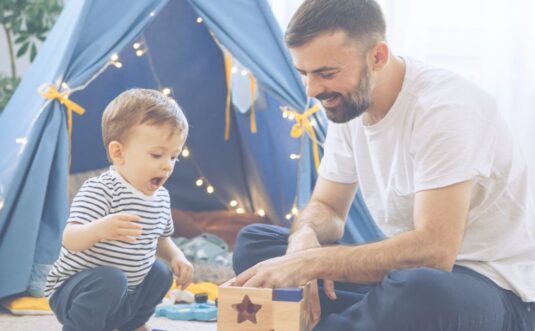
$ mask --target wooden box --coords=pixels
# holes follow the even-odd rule
[[[313,327],[310,317],[308,301],[310,283],[298,288],[271,289],[267,288],[249,288],[232,286],[234,278],[219,287],[218,298],[218,306],[217,331],[310,331]]]

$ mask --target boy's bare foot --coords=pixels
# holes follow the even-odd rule
[[[151,331],[151,327],[147,324],[145,324],[141,326],[136,329],[135,331]]]

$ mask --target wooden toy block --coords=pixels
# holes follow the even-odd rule
[[[232,285],[234,278],[219,286],[217,331],[307,331],[312,330],[312,324],[308,307],[308,300],[310,283],[298,288],[288,288],[278,289],[237,287]]]

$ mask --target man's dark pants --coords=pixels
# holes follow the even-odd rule
[[[524,303],[513,292],[503,289],[487,278],[469,269],[456,265],[451,273],[431,268],[419,268],[390,271],[381,282],[375,284],[335,283],[337,299],[333,302],[323,293],[320,282],[321,319],[314,331],[349,331],[354,330],[365,331],[369,330],[386,331],[420,330],[439,331],[445,330],[480,331],[531,331],[535,330],[535,303]],[[246,227],[239,233],[233,255],[234,269],[238,274],[264,260],[285,254],[287,247],[288,229],[271,225],[255,224]]]

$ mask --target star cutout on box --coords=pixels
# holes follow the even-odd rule
[[[247,320],[251,321],[252,323],[256,324],[256,313],[261,309],[262,305],[252,303],[248,295],[245,295],[241,303],[237,304],[233,304],[232,307],[238,311],[237,323],[239,324]]]

